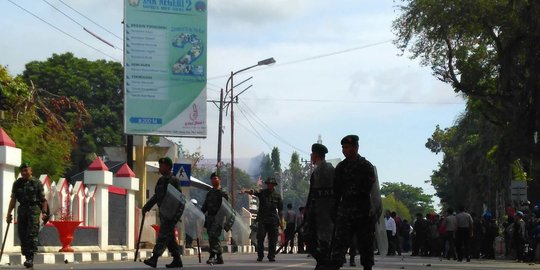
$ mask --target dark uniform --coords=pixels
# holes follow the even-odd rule
[[[278,229],[280,218],[278,213],[282,211],[283,207],[282,197],[275,190],[271,191],[268,189],[264,189],[253,193],[253,195],[258,197],[259,203],[256,221],[258,225],[257,230],[257,247],[258,261],[262,260],[264,256],[264,239],[268,233],[268,259],[271,261],[275,261],[276,246],[278,237]],[[272,184],[277,185],[276,179],[270,178],[265,181],[266,184]]]
[[[18,233],[21,244],[21,252],[32,265],[34,255],[37,251],[40,217],[42,205],[46,201],[42,184],[39,180],[31,176],[29,179],[20,178],[15,181],[13,185],[11,198],[15,199],[19,202],[19,206],[17,210],[18,229]]]
[[[317,268],[322,268],[326,265],[329,265],[332,235],[333,233],[333,222],[331,217],[331,213],[335,205],[334,190],[334,168],[331,163],[325,161],[324,157],[328,150],[323,144],[312,144],[312,153],[320,156],[320,160],[315,163],[316,167],[313,172],[310,179],[310,190],[308,196],[305,235],[308,253],[309,252],[317,262]]]
[[[222,251],[219,238],[221,235],[223,229],[222,224],[217,223],[215,218],[221,206],[222,202],[222,197],[229,201],[229,197],[227,193],[221,189],[213,188],[207,192],[206,198],[202,207],[202,212],[206,214],[205,219],[205,227],[207,230],[209,242],[209,247],[210,257],[209,262],[215,257],[217,256],[217,260],[216,263],[223,263],[222,255]]]
[[[180,250],[175,238],[175,234],[174,232],[176,225],[180,219],[182,213],[180,211],[172,220],[163,215],[160,210],[159,216],[160,220],[160,227],[156,241],[156,244],[153,249],[151,258],[144,261],[147,265],[155,267],[157,260],[163,253],[166,247],[174,259],[172,264],[166,266],[182,267],[182,263],[180,255]],[[170,184],[181,192],[180,184],[180,180],[169,171],[169,174],[160,176],[157,182],[154,195],[147,201],[143,208],[143,212],[148,212],[156,203],[160,209],[167,207],[167,205],[162,205],[161,203],[166,195],[168,185]],[[162,163],[169,165],[172,169],[172,161],[168,158],[163,158],[159,160],[160,167]]]
[[[358,247],[357,247],[361,256],[361,263],[365,269],[371,269],[374,264],[373,248],[375,225],[377,217],[370,214],[371,204],[370,193],[375,182],[375,171],[373,165],[363,157],[356,153],[355,155],[348,158],[338,164],[335,170],[334,189],[338,203],[337,204],[337,215],[335,225],[335,234],[332,243],[332,260],[334,264],[334,269],[339,269],[345,261],[345,255],[351,243],[352,236],[356,234]],[[349,144],[358,147],[358,137],[354,135],[349,135],[342,139],[341,144]]]

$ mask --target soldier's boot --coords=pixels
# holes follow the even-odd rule
[[[166,264],[166,268],[182,268],[183,266],[183,264],[180,255],[175,255],[177,256],[173,256],[173,260],[170,264]]]
[[[215,255],[212,253],[211,253],[208,260],[205,262],[210,265],[216,264],[217,260],[216,262]]]
[[[27,268],[32,268],[33,266],[33,256],[26,256],[26,259],[24,263],[22,264]]]
[[[153,268],[156,268],[157,266],[158,256],[152,255],[152,257],[143,261],[143,263]]]
[[[216,264],[224,264],[224,262],[223,258],[221,254],[218,254],[217,257],[215,265]]]

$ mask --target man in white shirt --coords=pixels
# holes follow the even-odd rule
[[[456,242],[456,249],[458,257],[458,261],[462,261],[464,256],[468,263],[470,261],[469,250],[469,243],[472,236],[473,230],[473,220],[471,215],[465,211],[465,207],[460,205],[459,212],[456,216],[457,223]]]
[[[391,217],[391,212],[388,210],[386,210],[385,215],[385,225],[387,234],[388,244],[389,244],[387,256],[394,256],[396,251],[395,242],[394,237],[396,237],[396,232],[397,232],[395,220]]]
[[[448,249],[447,254],[445,254],[447,259],[456,259],[455,238],[455,236],[457,228],[457,220],[452,208],[448,208],[447,210],[447,214],[444,221],[445,222],[446,232],[446,240],[448,243]]]

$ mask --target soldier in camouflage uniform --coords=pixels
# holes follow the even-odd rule
[[[337,201],[337,214],[335,222],[335,232],[332,244],[332,258],[333,266],[329,269],[339,269],[345,261],[345,254],[350,245],[352,236],[356,234],[358,247],[361,257],[361,263],[365,270],[371,270],[374,263],[373,246],[376,218],[376,214],[371,212],[371,202],[370,193],[375,182],[375,170],[373,165],[363,157],[358,154],[358,136],[354,135],[349,135],[341,139],[342,151],[346,159],[339,163],[335,169],[334,188]]]
[[[269,178],[264,182],[267,186],[267,188],[260,191],[242,189],[241,193],[246,193],[252,195],[257,196],[259,200],[259,206],[256,221],[258,223],[257,234],[257,252],[258,256],[257,261],[262,261],[264,254],[264,239],[268,233],[268,258],[271,263],[275,261],[276,246],[278,237],[278,225],[283,229],[283,224],[279,222],[282,218],[283,203],[282,199],[278,192],[276,192],[275,187],[278,184],[274,178]]]
[[[335,204],[334,193],[334,167],[330,163],[325,161],[325,156],[328,150],[324,145],[316,143],[312,145],[311,161],[316,167],[313,172],[310,179],[310,187],[307,204],[306,224],[304,231],[304,236],[306,240],[307,250],[313,257],[317,261],[317,265],[315,269],[323,269],[330,264],[330,254],[333,229],[333,223],[331,217],[331,212]]]
[[[211,178],[212,189],[208,191],[206,198],[201,209],[204,214],[205,212],[205,227],[207,230],[209,241],[209,250],[210,256],[206,264],[223,264],[222,251],[219,238],[223,230],[222,225],[217,222],[215,218],[222,204],[222,197],[229,201],[229,197],[227,193],[221,189],[220,178],[216,173],[212,173]]]
[[[25,162],[19,166],[21,176],[13,183],[11,198],[8,208],[7,223],[12,223],[12,212],[16,205],[16,200],[20,204],[17,210],[18,229],[18,233],[21,244],[21,251],[26,259],[23,265],[27,268],[33,267],[33,259],[34,255],[37,251],[40,214],[43,214],[42,219],[45,225],[49,219],[48,204],[45,198],[42,183],[32,176],[32,169],[29,163]]]
[[[144,264],[156,268],[158,259],[163,253],[166,247],[173,258],[172,263],[165,266],[168,268],[181,268],[183,265],[180,255],[180,250],[175,238],[174,230],[180,218],[181,213],[172,219],[166,218],[160,211],[165,207],[169,206],[161,204],[167,192],[167,187],[170,184],[181,192],[180,185],[180,180],[172,174],[172,160],[166,157],[159,159],[159,171],[162,176],[158,180],[155,189],[155,193],[147,202],[142,209],[144,214],[149,211],[157,203],[160,210],[159,216],[160,220],[160,227],[151,258],[144,260]]]

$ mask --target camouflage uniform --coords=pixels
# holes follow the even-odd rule
[[[333,185],[334,185],[334,167],[329,162],[323,161],[316,167],[311,176],[310,183],[310,188],[307,205],[308,205],[306,220],[305,231],[304,235],[306,240],[307,250],[316,260],[318,266],[327,265],[330,257],[330,246],[332,238],[333,228],[333,223],[331,217],[331,212],[335,204]]]
[[[283,204],[281,196],[275,191],[271,191],[267,189],[263,189],[262,191],[254,192],[253,195],[258,197],[259,201],[259,208],[257,214],[256,222],[258,223],[257,234],[257,249],[258,259],[261,260],[264,256],[264,239],[268,233],[268,260],[274,260],[276,251],[276,246],[278,235],[279,218],[278,211],[281,212],[283,208]]]
[[[202,212],[206,214],[205,221],[205,227],[207,230],[209,241],[209,245],[210,259],[216,256],[219,258],[221,257],[222,251],[219,238],[223,230],[222,225],[215,221],[215,217],[219,210],[221,206],[222,202],[222,198],[229,200],[228,194],[224,191],[220,189],[213,188],[207,192],[206,198],[202,207]]]
[[[361,263],[365,269],[370,269],[374,265],[373,246],[376,217],[370,215],[371,201],[370,195],[375,179],[375,171],[373,165],[363,157],[358,154],[356,159],[346,159],[338,164],[335,170],[334,186],[338,204],[334,238],[332,242],[332,259],[335,266],[339,269],[345,261],[345,254],[350,245],[352,236],[356,234],[358,247],[359,252],[361,256]]]
[[[162,255],[166,247],[175,260],[180,258],[180,250],[175,238],[174,230],[179,220],[182,213],[179,213],[175,218],[171,219],[166,218],[160,211],[159,215],[160,221],[160,227],[157,239],[151,256],[156,258]],[[147,213],[156,203],[161,210],[161,203],[167,192],[168,183],[181,192],[180,181],[176,176],[170,174],[165,176],[160,177],[157,182],[154,195],[150,198],[144,206],[144,209]]]
[[[27,180],[22,178],[17,179],[13,184],[11,197],[16,199],[20,204],[17,210],[18,232],[21,243],[21,251],[24,256],[30,259],[33,259],[34,253],[37,252],[38,238],[41,208],[43,202],[46,201],[44,194],[43,186],[40,181],[33,177],[32,177]]]

